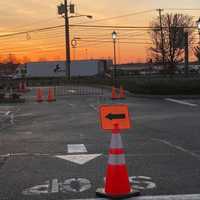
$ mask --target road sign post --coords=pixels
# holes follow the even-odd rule
[[[101,128],[105,130],[112,131],[114,128],[115,124],[118,124],[118,127],[120,130],[129,129],[131,128],[131,122],[129,114],[128,107],[127,105],[123,105],[119,104],[121,105],[104,105],[100,106],[100,118]]]

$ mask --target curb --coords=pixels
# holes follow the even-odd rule
[[[158,99],[172,98],[183,99],[200,99],[200,95],[148,95],[138,94],[130,93],[131,97],[141,98],[145,98]]]
[[[142,98],[160,99],[171,98],[189,99],[200,99],[200,95],[156,95],[140,94],[135,94],[127,90],[125,90],[127,96],[131,97]],[[112,87],[108,86],[104,86],[96,85],[98,88],[98,86],[106,89],[110,89],[111,91]],[[117,90],[119,90],[118,88]]]

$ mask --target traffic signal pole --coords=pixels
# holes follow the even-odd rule
[[[68,5],[67,0],[64,0],[65,12],[65,32],[66,48],[66,75],[68,78],[69,81],[71,79],[71,75],[69,74],[71,74],[70,67],[71,63],[70,50],[70,38],[69,25],[68,10]]]

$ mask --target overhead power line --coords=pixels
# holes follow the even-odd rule
[[[81,24],[88,24],[105,21],[108,21],[116,19],[128,17],[136,15],[143,14],[156,11],[156,9],[152,9],[148,10],[140,11],[136,12],[123,15],[110,17],[106,18],[98,19],[96,20],[83,23],[78,23]]]
[[[8,37],[12,36],[21,35],[29,33],[38,32],[48,30],[60,28],[62,28],[65,26],[63,25],[57,25],[59,26],[54,26],[41,28],[37,29],[33,29],[26,31],[18,32],[7,34],[0,35],[0,39],[2,37]]]
[[[85,25],[77,24],[73,24],[69,26],[72,28],[75,27],[90,28],[94,28],[111,29],[136,29],[140,30],[144,29],[146,30],[156,28],[152,26],[120,26],[102,25]],[[53,29],[62,28],[65,26],[63,25],[59,25],[57,26],[53,26],[47,27],[36,29],[29,30],[20,32],[18,32],[7,34],[0,35],[0,38],[5,37],[9,37],[13,36],[22,35],[29,33],[40,32]],[[196,29],[196,26],[191,26],[189,27],[179,27],[181,28]],[[165,28],[169,28],[167,27],[162,27]]]
[[[196,11],[194,10],[199,11],[200,9],[200,8],[164,8],[164,10],[176,10],[189,11]]]
[[[30,26],[32,26],[44,23],[44,22],[48,23],[59,19],[54,17],[52,18],[50,18],[38,21],[35,21],[29,24],[27,24],[20,26],[12,27],[12,30],[8,29],[7,32],[9,31],[13,31],[11,32],[16,31],[20,31],[21,29],[30,28]]]

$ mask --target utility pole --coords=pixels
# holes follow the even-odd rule
[[[164,36],[163,32],[162,19],[162,12],[165,10],[161,9],[157,9],[157,10],[159,13],[160,26],[161,38],[161,44],[162,58],[163,68],[165,65],[165,58],[164,43]]]
[[[189,55],[188,40],[188,32],[184,32],[184,39],[185,53],[185,75],[188,76],[189,72],[189,65],[188,67],[189,61]]]
[[[70,54],[70,39],[69,24],[68,11],[68,7],[67,0],[64,0],[65,14],[64,12],[65,24],[65,32],[66,48],[66,75],[68,78],[69,81],[71,79],[70,70],[71,61]]]
[[[68,0],[64,0],[64,5],[62,2],[61,4],[57,6],[58,10],[58,14],[65,18],[65,36],[66,56],[66,75],[70,81],[71,77],[71,72],[70,67],[71,63],[70,50],[70,37],[69,22],[69,18],[82,17],[84,16],[85,17],[92,19],[92,16],[90,15],[76,15],[68,16],[68,10],[70,14],[75,14],[75,5],[70,3],[68,6]]]

